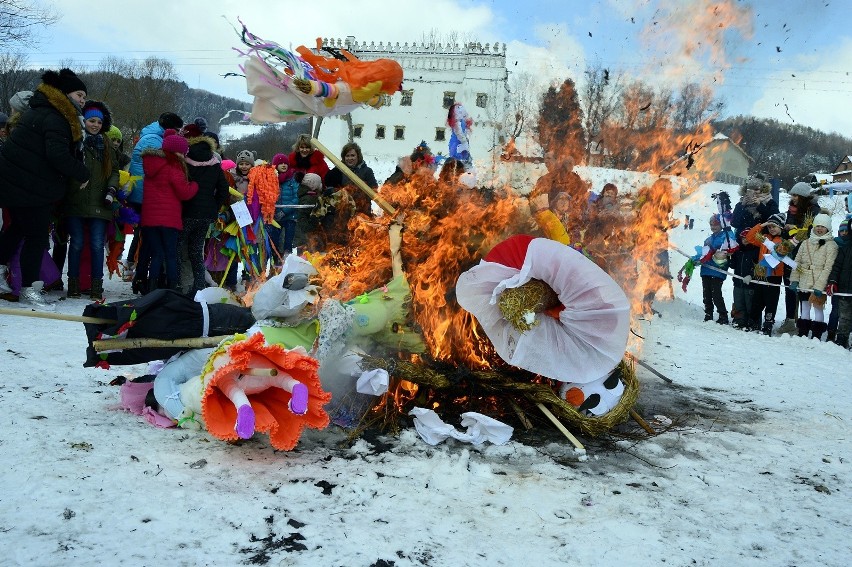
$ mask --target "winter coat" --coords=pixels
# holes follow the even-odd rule
[[[116,155],[111,144],[107,138],[104,145],[104,154],[108,154],[112,165],[108,177],[103,174],[102,162],[98,157],[96,150],[88,144],[84,145],[84,161],[90,173],[89,183],[83,189],[75,182],[70,183],[61,210],[62,216],[69,217],[96,218],[106,220],[113,220],[113,209],[104,201],[109,187],[117,188],[119,184],[119,170]]]
[[[842,247],[841,245],[828,278],[828,282],[835,282],[838,286],[838,291],[844,293],[848,293],[852,292],[852,232],[845,237]]]
[[[775,236],[763,231],[762,225],[756,225],[747,232],[744,240],[750,245],[758,248],[758,253],[755,263],[759,263],[762,258],[763,260],[764,255],[769,254],[769,249],[764,242],[767,238],[777,245],[783,240],[781,235]],[[778,277],[783,277],[785,263],[779,262],[771,272],[766,274],[767,277],[773,276]],[[747,274],[747,275],[758,276],[758,273]]]
[[[736,237],[734,232],[730,227],[726,227],[723,231],[710,235],[704,242],[704,246],[710,248],[711,253],[721,250],[726,250],[736,246]],[[729,263],[727,259],[722,264],[711,258],[701,265],[700,276],[709,276],[718,278],[725,280],[727,276],[726,271]],[[723,270],[721,272],[710,268],[710,266]]]
[[[279,184],[280,193],[276,205],[296,205],[300,204],[299,195],[299,184],[292,175],[289,179]],[[284,220],[297,220],[299,209],[292,209],[276,208],[274,217],[276,221],[280,223]]]
[[[221,159],[215,152],[215,140],[206,137],[188,139],[190,146],[186,159],[188,178],[198,184],[198,191],[193,197],[183,203],[183,218],[204,219],[215,219],[221,206],[227,202],[229,185],[224,172],[221,168]]]
[[[167,158],[165,152],[159,149],[150,149],[143,152],[142,158],[145,177],[147,181],[142,208],[140,226],[145,227],[153,226],[175,228],[182,231],[182,202],[192,198],[198,191],[197,182],[187,180],[187,173],[183,161],[174,161],[174,155]]]
[[[763,194],[751,195],[752,192],[747,192],[735,206],[733,213],[731,224],[736,230],[738,243],[742,246],[748,246],[745,236],[752,227],[767,221],[770,216],[779,212],[778,204],[767,194]]]
[[[160,149],[162,146],[165,129],[156,121],[141,129],[140,137],[133,150],[128,170],[131,176],[144,176],[143,159],[143,154],[145,150],[156,149]],[[143,202],[144,188],[143,180],[141,179],[135,184],[131,193],[128,198],[128,202],[138,204]]]
[[[798,282],[802,291],[812,289],[822,291],[826,286],[835,261],[838,255],[838,247],[831,234],[827,234],[820,238],[813,235],[801,243],[794,259],[798,265],[796,269],[792,271],[790,278],[791,282]]]
[[[64,198],[70,179],[79,185],[89,180],[89,172],[82,160],[80,144],[83,134],[79,111],[69,98],[59,90],[45,84],[39,84],[29,103],[31,108],[22,114],[0,152],[0,206],[19,207],[47,206],[60,201]]]
[[[306,159],[302,159],[298,152],[293,152],[288,156],[289,166],[295,173],[316,173],[323,180],[328,173],[329,169],[321,152],[314,150]]]
[[[345,188],[350,194],[355,202],[357,212],[370,216],[372,215],[371,208],[371,199],[346,176],[343,173],[341,169],[335,167],[325,176],[324,183],[329,188]],[[363,160],[352,169],[352,170],[366,185],[374,189],[378,188],[378,184],[372,170]]]

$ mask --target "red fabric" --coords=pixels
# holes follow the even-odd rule
[[[515,235],[499,243],[486,255],[484,259],[489,262],[497,263],[520,270],[523,265],[530,242],[535,238],[528,235]]]
[[[143,156],[144,182],[144,190],[140,225],[144,227],[160,226],[174,228],[182,231],[182,202],[191,198],[198,192],[197,182],[188,181],[184,170],[179,163],[160,156],[148,154]]]
[[[297,152],[290,153],[288,157],[289,165],[294,174],[297,172],[308,173],[314,173],[320,176],[321,179],[324,179],[329,170],[322,153],[316,150],[314,150],[309,156],[310,164],[309,168],[299,167],[297,158],[298,154]]]

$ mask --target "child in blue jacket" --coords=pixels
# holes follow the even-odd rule
[[[728,313],[722,291],[722,285],[726,278],[729,261],[729,255],[737,245],[735,234],[727,219],[723,218],[718,214],[713,214],[709,221],[711,233],[705,240],[702,252],[692,259],[697,263],[701,263],[701,275],[705,313],[704,322],[713,320],[714,305],[718,315],[717,323],[725,325],[729,324]]]
[[[267,231],[271,240],[281,257],[281,262],[292,251],[297,224],[298,208],[288,208],[299,204],[299,198],[298,193],[299,185],[294,176],[295,170],[290,167],[289,159],[287,155],[280,153],[273,157],[272,164],[277,169],[280,193],[276,205],[274,218],[281,228],[277,229],[271,225],[267,225]]]

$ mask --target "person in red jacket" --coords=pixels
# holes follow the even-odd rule
[[[305,173],[314,173],[320,176],[320,179],[324,179],[329,172],[329,168],[322,153],[315,149],[311,144],[311,138],[306,134],[300,134],[297,139],[293,147],[293,151],[288,157],[290,169],[294,172],[295,179],[300,183]]]
[[[164,137],[161,149],[148,149],[143,151],[142,156],[145,183],[140,224],[143,238],[151,256],[148,278],[148,292],[159,287],[159,278],[164,264],[169,289],[177,289],[179,282],[177,245],[179,233],[183,229],[182,216],[182,202],[190,199],[195,196],[198,190],[197,182],[189,181],[185,159],[190,146],[185,138],[176,134],[172,134]]]

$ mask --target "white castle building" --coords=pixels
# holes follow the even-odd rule
[[[402,66],[404,75],[402,91],[386,98],[385,105],[378,109],[365,107],[351,112],[351,125],[348,116],[325,118],[320,125],[318,139],[331,150],[337,152],[351,139],[359,144],[368,163],[376,172],[380,184],[393,169],[399,157],[408,156],[421,141],[426,141],[433,153],[447,155],[451,130],[447,123],[448,108],[455,102],[461,103],[474,121],[470,139],[470,151],[481,179],[497,168],[501,148],[504,143],[502,126],[506,115],[507,77],[505,44],[491,44],[469,43],[464,45],[432,43],[392,44],[359,42],[351,35],[345,39],[325,39],[323,45],[337,49],[344,48],[362,60],[393,59]]]

